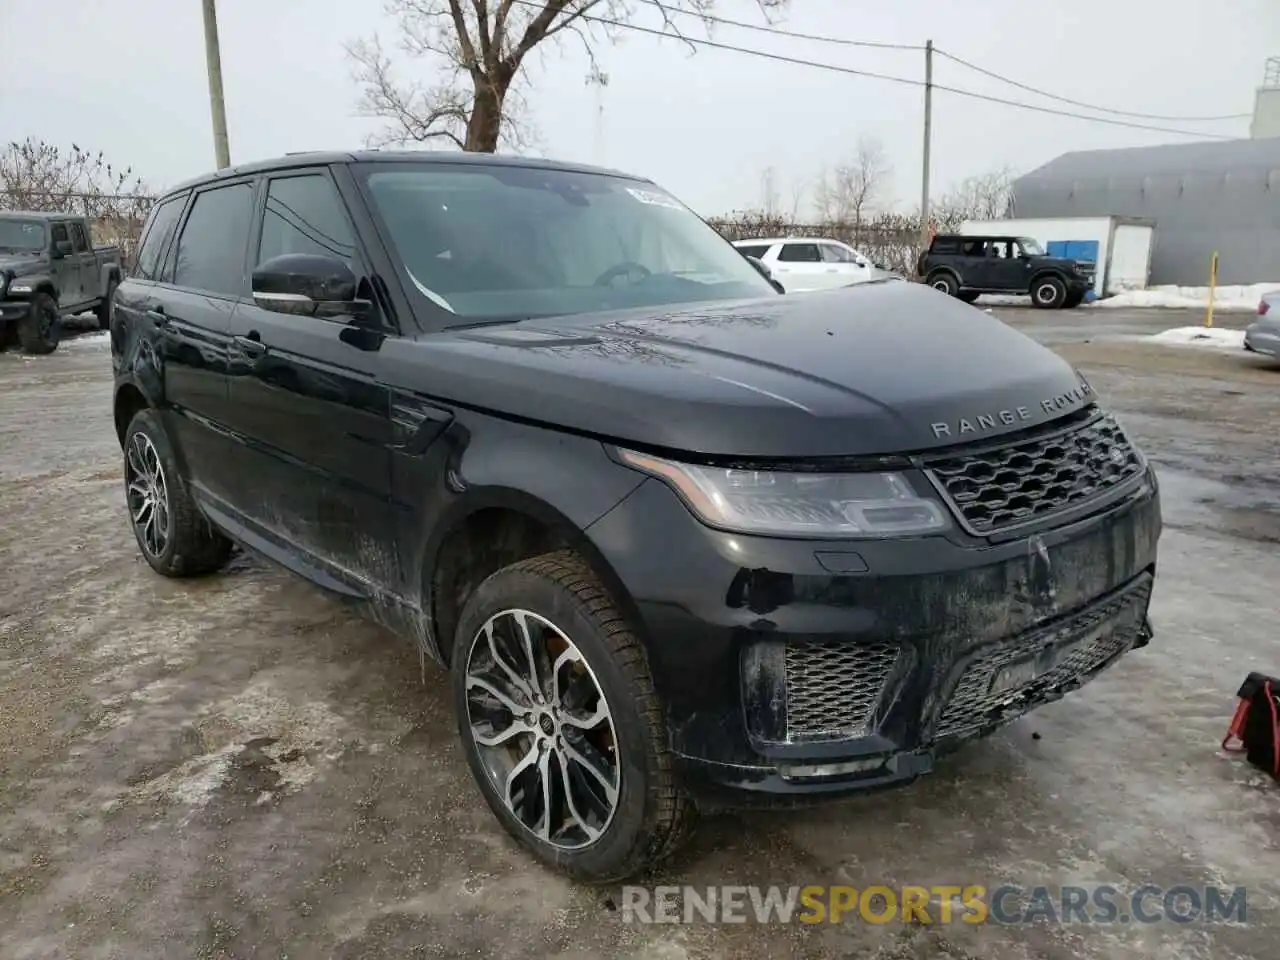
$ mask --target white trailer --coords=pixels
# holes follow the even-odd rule
[[[1037,240],[1049,255],[1094,262],[1097,266],[1094,293],[1096,297],[1103,297],[1129,290],[1145,289],[1149,283],[1151,259],[1154,245],[1155,222],[1151,220],[1114,216],[1086,217],[965,221],[958,232],[965,235],[1025,236]]]

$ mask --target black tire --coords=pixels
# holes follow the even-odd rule
[[[971,304],[975,303],[978,299],[980,295],[979,292],[963,290],[956,294],[959,299],[966,303]]]
[[[955,276],[948,272],[936,272],[928,277],[926,282],[935,289],[949,296],[957,296],[959,293],[959,285]]]
[[[616,883],[638,874],[672,854],[689,834],[696,810],[677,778],[663,714],[642,643],[606,589],[586,563],[572,551],[561,551],[516,563],[488,577],[469,598],[460,617],[451,661],[458,726],[468,763],[486,801],[505,829],[541,862],[588,884]],[[483,756],[471,720],[474,705],[482,724],[500,702],[467,679],[470,672],[498,677],[511,695],[511,704],[523,710],[535,701],[483,662],[495,663],[484,633],[486,625],[495,620],[494,635],[499,635],[508,611],[521,611],[546,621],[537,632],[539,645],[568,640],[583,660],[568,660],[558,675],[582,662],[587,668],[565,682],[567,698],[548,697],[527,708],[542,715],[498,748],[487,744]],[[574,849],[535,834],[543,816],[528,826],[500,793],[496,778],[505,773],[504,784],[523,782],[517,808],[535,798],[535,810],[545,809],[537,781],[529,781],[545,754],[549,770],[559,762],[559,793],[551,802],[566,830],[572,830],[567,814],[609,795],[579,762],[575,805],[564,803],[571,761],[562,741],[578,747],[588,744],[612,778],[616,800],[609,816],[596,818],[597,836]],[[611,749],[563,722],[576,682],[581,690],[586,680],[600,694],[593,717],[604,704],[606,718],[590,727]],[[513,751],[526,762],[534,755],[539,759],[515,779],[510,768],[492,772],[485,760]],[[503,720],[489,723],[494,735],[514,725]],[[547,678],[550,649],[536,677]],[[516,718],[516,712],[497,706],[496,715]],[[542,679],[544,695],[556,689]],[[555,713],[555,734],[550,730],[550,713]],[[481,690],[473,702],[467,691]]]
[[[96,313],[100,330],[109,331],[111,318],[111,302],[118,284],[114,278],[108,281],[104,297],[96,309]]]
[[[1046,276],[1037,278],[1031,283],[1030,290],[1033,306],[1040,309],[1058,309],[1062,307],[1066,298],[1066,289],[1062,281],[1055,277]]]
[[[16,330],[16,323],[13,323],[0,321],[0,353],[17,341]]]
[[[1081,305],[1084,299],[1084,293],[1069,293],[1065,298],[1061,308],[1066,309],[1073,309]]]
[[[41,355],[52,353],[59,343],[61,326],[56,301],[47,293],[37,293],[31,302],[27,313],[17,321],[17,333],[22,350],[28,354]]]
[[[190,577],[214,572],[225,564],[232,551],[232,542],[211,527],[194,502],[171,445],[155,411],[144,408],[134,416],[126,431],[124,449],[126,504],[132,529],[143,557],[155,571],[167,577]],[[151,531],[163,537],[163,543],[158,542],[158,537],[149,537],[146,515],[141,515],[142,490],[148,488],[152,494],[151,517],[154,523]],[[145,450],[146,445],[153,452],[159,467],[159,485],[144,475],[152,464]]]

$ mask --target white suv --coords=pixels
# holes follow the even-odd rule
[[[867,281],[883,274],[862,254],[842,242],[823,238],[789,237],[785,238],[766,238],[735,241],[734,246],[745,255],[760,260],[789,293],[833,288]]]

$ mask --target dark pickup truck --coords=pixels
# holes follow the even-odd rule
[[[0,345],[15,328],[19,343],[27,353],[48,354],[58,347],[61,317],[95,310],[102,329],[109,327],[111,297],[122,276],[119,247],[109,245],[92,246],[86,218],[59,213],[31,212],[0,212]]]
[[[1029,295],[1035,307],[1043,309],[1074,308],[1082,302],[1095,281],[1095,264],[1087,262],[1048,256],[1035,239],[1023,237],[940,234],[934,237],[928,250],[920,256],[916,271],[929,285],[942,292],[972,304],[981,294]]]
[[[591,882],[629,877],[677,848],[698,809],[833,797],[917,779],[944,753],[1076,688],[1152,637],[1146,618],[1161,524],[1155,476],[1142,453],[1069,363],[999,320],[911,283],[871,280],[846,289],[781,296],[754,265],[694,213],[650,181],[592,168],[473,153],[306,154],[219,171],[167,192],[145,228],[136,266],[115,296],[111,343],[126,514],[142,556],[161,575],[186,578],[218,570],[237,542],[367,610],[449,671],[462,753],[500,824],[544,862]],[[1106,752],[1114,731],[1084,713],[1072,736]],[[404,741],[404,751],[441,743],[435,734]]]

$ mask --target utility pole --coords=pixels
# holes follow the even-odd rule
[[[207,68],[217,169],[222,169],[230,166],[230,161],[220,60],[220,52],[216,17],[215,0],[202,0]]]
[[[929,241],[930,193],[931,130],[932,122],[933,69],[933,40],[927,40],[925,47],[925,82],[923,138],[921,194],[921,215],[922,249],[926,249]]]

